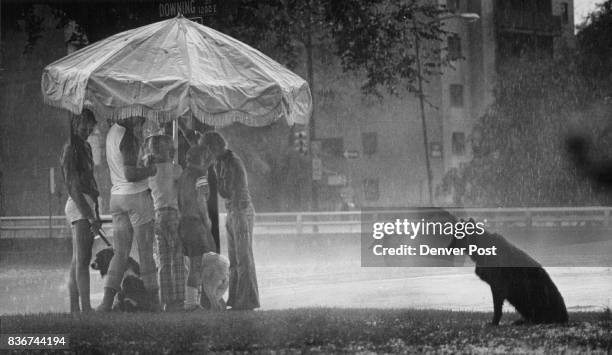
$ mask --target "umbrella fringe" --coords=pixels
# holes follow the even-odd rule
[[[240,123],[249,126],[265,126],[275,122],[284,116],[285,112],[282,104],[280,104],[272,110],[262,115],[255,116],[246,112],[237,110],[218,113],[211,113],[199,110],[193,112],[193,117],[205,124],[216,127],[223,127],[228,126],[234,123]],[[132,106],[123,108],[115,109],[92,105],[86,108],[91,109],[97,117],[105,117],[109,119],[113,122],[121,121],[131,117],[143,117],[149,120],[153,120],[158,125],[162,125],[171,121],[176,118],[186,116],[171,112],[166,112],[158,111],[142,106]]]
[[[218,113],[211,113],[197,109],[193,111],[193,116],[201,122],[214,127],[223,127],[228,126],[234,123],[240,123],[244,125],[255,127],[267,126],[282,118],[285,112],[282,104],[279,104],[273,109],[265,114],[256,116],[243,111],[235,110]]]
[[[239,123],[249,126],[260,127],[269,125],[284,117],[289,125],[294,125],[297,121],[281,102],[275,108],[265,114],[256,116],[243,111],[236,110],[219,113],[212,113],[195,109],[192,115],[201,122],[214,127],[223,127],[228,126],[234,123]],[[97,117],[104,117],[109,119],[113,122],[121,121],[131,117],[144,117],[147,119],[154,120],[158,125],[162,125],[171,121],[178,116],[175,112],[169,112],[159,111],[142,106],[133,106],[122,108],[109,108],[98,105],[87,105],[84,107],[92,110]],[[77,107],[66,102],[51,100],[47,97],[43,96],[44,103],[54,107],[66,109],[74,114],[78,114],[82,111]]]
[[[54,107],[62,109],[65,109],[72,113],[77,115],[81,113],[81,111],[77,106],[67,102],[63,101],[58,101],[49,99],[47,96],[43,95],[43,102],[48,105]]]

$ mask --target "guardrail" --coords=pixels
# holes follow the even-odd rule
[[[612,226],[611,217],[612,207],[558,207],[552,208],[544,207],[540,208],[474,208],[462,209],[448,208],[447,210],[460,216],[468,216],[477,220],[486,221],[487,226],[534,227],[578,227],[588,225],[596,225],[604,227]],[[360,234],[362,211],[351,211],[349,212],[308,212],[286,213],[260,213],[256,215],[254,231],[254,235],[321,234]],[[70,228],[64,216],[12,216],[10,217],[0,217],[0,238],[4,239],[21,238],[61,238],[70,236]],[[394,216],[409,209],[363,211],[374,216],[374,220],[386,221],[384,216]],[[104,229],[112,235],[112,224],[105,222]],[[220,214],[220,225],[225,226],[225,214]],[[103,219],[110,220],[112,216],[104,215]]]

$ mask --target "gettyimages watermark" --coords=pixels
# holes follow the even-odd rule
[[[534,265],[519,257],[517,253],[525,253],[544,266],[594,266],[606,267],[612,265],[612,230],[588,226],[581,228],[549,228],[505,226],[489,224],[487,218],[472,217],[461,211],[451,212],[441,208],[396,208],[392,209],[362,209],[361,238],[361,264],[365,267],[389,266],[394,267],[449,267],[474,265],[474,261],[478,258],[480,264],[497,267],[528,267]]]

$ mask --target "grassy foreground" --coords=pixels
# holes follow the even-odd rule
[[[436,310],[307,308],[281,311],[231,312],[217,314],[206,313],[126,314],[91,314],[75,316],[64,314],[13,315],[1,317],[1,333],[65,333],[70,335],[71,352],[82,354],[135,353],[150,354],[227,352],[292,353],[312,352],[317,353],[424,353],[576,353],[580,352],[607,353],[612,352],[612,322],[609,313],[570,313],[570,324],[564,326],[550,325],[514,326],[509,324],[518,317],[513,313],[505,314],[499,327],[486,326],[492,314],[485,313],[440,311]]]

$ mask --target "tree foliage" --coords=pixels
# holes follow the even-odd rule
[[[580,30],[577,35],[578,45],[583,72],[588,76],[597,78],[608,77],[612,74],[612,0],[608,0],[597,5],[597,10],[588,15],[586,21],[580,26]]]
[[[588,182],[582,179],[565,154],[564,141],[569,134],[579,130],[584,134],[593,136],[608,124],[607,119],[610,108],[602,99],[601,91],[594,82],[583,76],[579,58],[570,53],[566,53],[557,59],[545,58],[527,58],[512,60],[499,68],[494,103],[476,125],[472,137],[473,159],[459,168],[450,170],[439,187],[439,192],[452,193],[455,204],[479,207],[488,206],[495,207],[576,205],[596,203],[596,195]],[[597,144],[601,151],[611,147],[606,139],[599,139]]]
[[[208,25],[262,50],[290,68],[297,66],[303,59],[303,48],[309,36],[314,36],[317,43],[326,45],[333,44],[345,70],[364,72],[366,77],[363,87],[365,92],[380,94],[380,89],[384,88],[391,93],[396,93],[404,85],[409,91],[416,92],[415,35],[420,36],[422,43],[423,78],[436,74],[443,63],[440,59],[441,43],[447,33],[436,19],[446,12],[443,7],[416,0],[393,1],[383,0],[360,1],[356,0],[233,0],[218,3],[216,14],[206,20]],[[32,10],[33,6],[46,5],[51,7],[62,20],[57,27],[61,27],[73,19],[83,28],[92,43],[112,34],[159,20],[155,6],[145,6],[142,1],[123,1],[89,2],[86,6],[80,1],[41,0],[32,2],[8,2],[3,9],[3,25],[14,28],[22,24],[29,37],[26,50],[32,46],[40,37],[42,19],[36,16]]]
[[[395,1],[387,0],[229,0],[217,2],[217,13],[205,20],[205,24],[255,47],[276,60],[306,77],[305,70],[307,47],[311,47],[315,56],[314,70],[327,79],[331,70],[324,66],[334,66],[333,71],[349,71],[357,73],[356,80],[361,80],[363,92],[382,96],[384,91],[395,94],[401,91],[417,92],[416,80],[419,74],[415,66],[415,35],[421,39],[422,78],[426,81],[429,75],[435,75],[443,63],[440,59],[441,45],[445,33],[436,18],[444,13],[444,9],[426,2],[414,0]],[[28,39],[24,51],[31,51],[41,37],[43,20],[34,9],[38,6],[49,6],[58,18],[57,26],[60,30],[71,21],[77,22],[91,43],[116,33],[160,20],[155,3],[139,0],[117,0],[84,2],[76,0],[39,0],[17,1],[3,2],[2,23],[4,28],[26,32]],[[234,148],[253,162],[252,173],[254,182],[270,185],[262,190],[273,192],[279,183],[291,187],[309,178],[306,159],[294,155],[289,144],[279,146],[277,137],[255,143],[252,139],[258,134],[247,134],[242,129],[228,130]],[[316,102],[326,103],[318,97],[330,92],[322,86],[313,92]],[[277,129],[266,133],[286,137],[289,133],[287,129]],[[321,55],[334,56],[333,60],[326,59]],[[337,58],[340,58],[340,68],[336,68]],[[299,177],[293,170],[298,167]]]
[[[448,33],[443,30],[437,18],[446,12],[444,8],[421,1],[414,0],[401,2],[377,1],[366,5],[363,1],[351,0],[349,1],[332,1],[328,14],[331,30],[344,70],[363,71],[367,78],[362,88],[365,92],[380,95],[380,88],[385,88],[388,93],[395,94],[403,87],[412,93],[419,93],[416,84],[419,74],[426,82],[428,76],[440,73],[442,48],[440,44]],[[421,51],[422,73],[417,72],[415,52],[416,35],[421,39]]]

